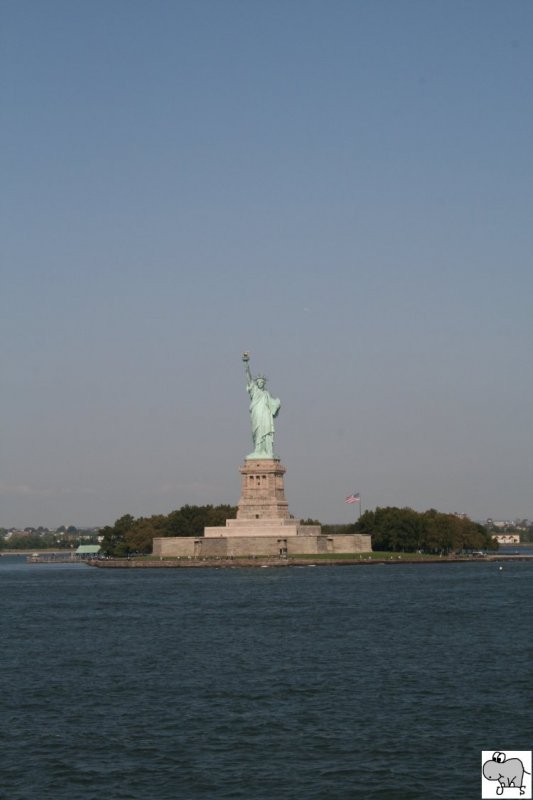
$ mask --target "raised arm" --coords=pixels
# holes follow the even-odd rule
[[[244,352],[242,358],[245,368],[245,373],[247,377],[248,381],[248,383],[252,383],[254,381],[253,380],[249,365],[249,352]]]

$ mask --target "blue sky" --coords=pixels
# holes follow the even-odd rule
[[[0,526],[109,524],[125,512],[138,516],[169,512],[185,503],[237,503],[240,489],[239,466],[252,447],[241,352],[251,350],[253,372],[266,372],[272,394],[282,399],[275,446],[286,468],[286,490],[292,514],[328,522],[351,521],[355,509],[342,501],[351,491],[360,491],[364,509],[387,505],[465,512],[475,518],[533,517],[532,221],[533,203],[533,5],[526,1],[450,0],[303,1],[171,0],[4,0],[1,10],[2,125],[1,287]]]

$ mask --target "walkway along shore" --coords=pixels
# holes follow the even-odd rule
[[[369,566],[379,564],[393,566],[408,564],[424,565],[429,564],[461,564],[470,563],[481,564],[489,562],[500,562],[533,561],[533,556],[527,555],[491,555],[480,557],[440,557],[421,559],[417,559],[401,556],[394,558],[333,558],[266,558],[200,559],[172,559],[150,560],[132,558],[128,559],[95,559],[86,561],[88,565],[100,568],[122,569],[127,568],[143,569],[164,568],[264,568],[268,567],[275,568],[325,566]]]

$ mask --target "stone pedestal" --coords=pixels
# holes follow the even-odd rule
[[[319,535],[321,530],[320,526],[302,526],[299,519],[292,518],[289,512],[284,490],[284,478],[285,468],[278,459],[246,459],[244,466],[240,468],[242,478],[241,487],[241,497],[238,505],[237,518],[226,521],[226,527],[205,527],[204,538],[226,537],[237,538],[264,538],[273,537],[284,541],[288,537],[303,535]]]
[[[278,520],[289,519],[288,503],[285,498],[284,485],[284,474],[286,470],[279,459],[260,459],[252,460],[246,459],[244,466],[239,469],[242,476],[241,487],[241,497],[238,505],[237,520]]]

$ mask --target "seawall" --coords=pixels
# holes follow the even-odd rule
[[[421,559],[416,559],[407,557],[387,558],[313,558],[260,558],[210,559],[162,559],[158,560],[124,559],[96,559],[87,561],[88,565],[100,568],[114,569],[193,568],[264,568],[268,567],[277,568],[320,566],[370,566],[378,564],[392,566],[399,566],[407,564],[423,565],[428,564],[462,564],[469,563],[480,564],[491,562],[533,561],[533,556],[507,555],[495,555],[482,557],[440,557]]]

